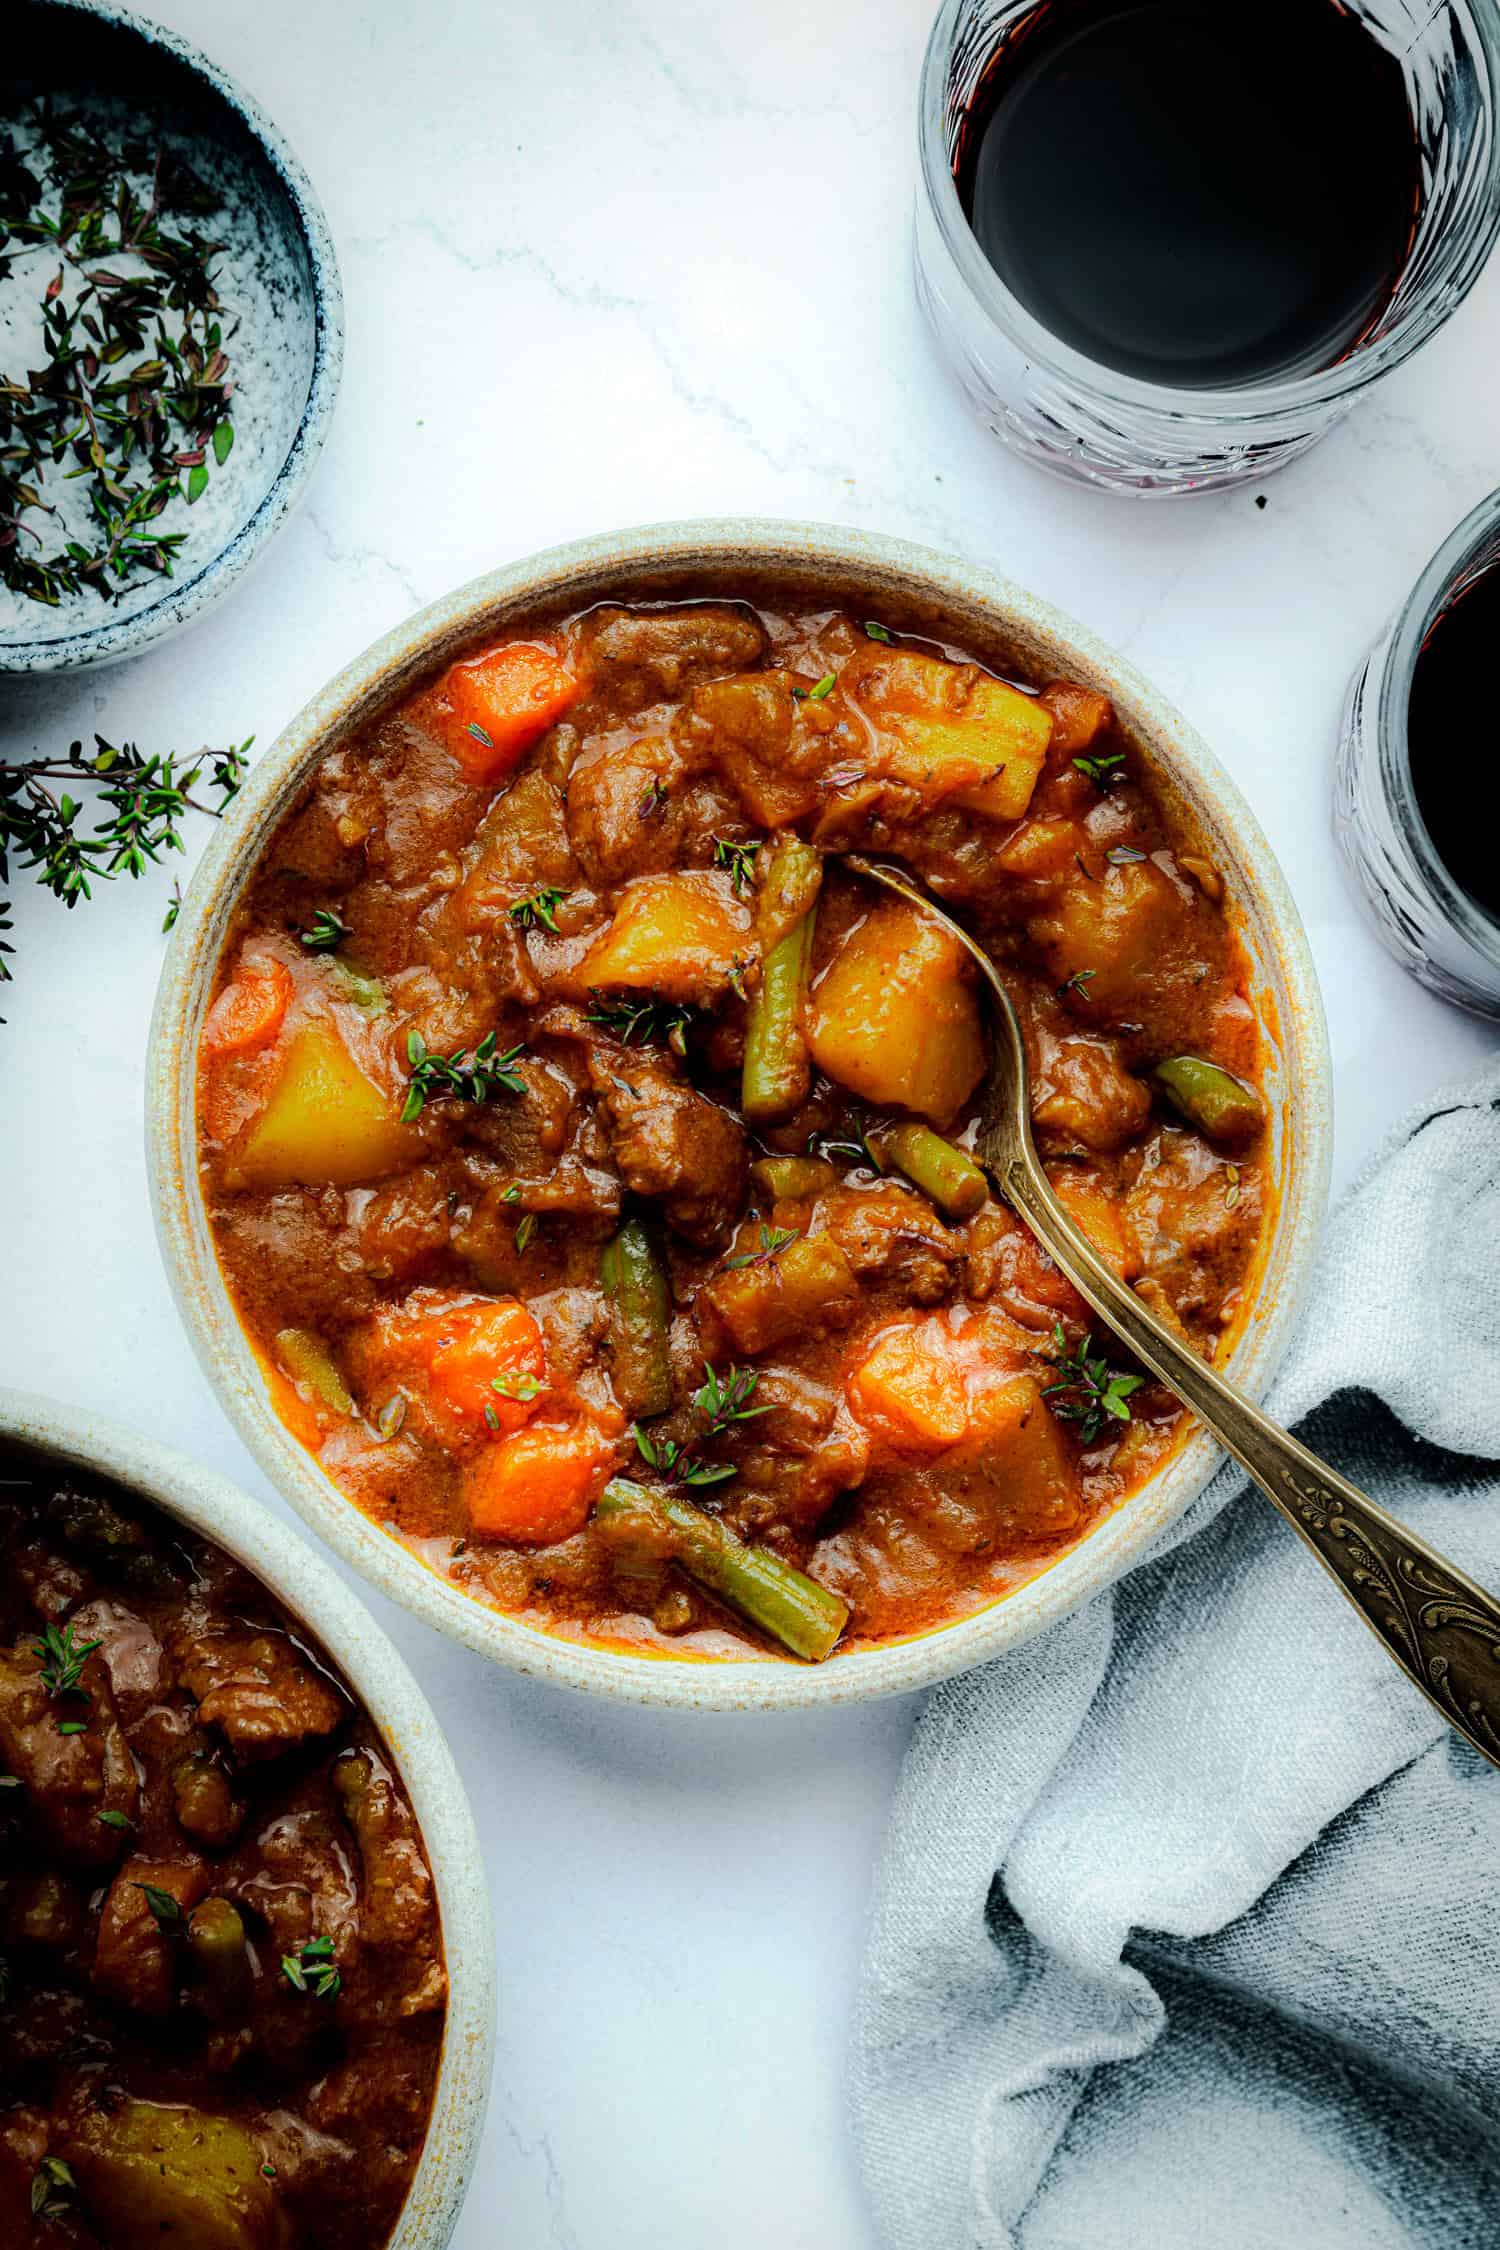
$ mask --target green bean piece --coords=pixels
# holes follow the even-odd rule
[[[820,891],[823,861],[814,848],[793,832],[780,833],[763,853],[757,886],[755,934],[763,956],[773,950],[811,912]]]
[[[760,983],[747,1010],[741,1103],[742,1115],[751,1123],[768,1123],[788,1116],[806,1097],[810,1082],[810,1058],[803,1026],[803,1009],[812,955],[814,912],[810,911],[764,958]]]
[[[667,1411],[672,1403],[669,1338],[670,1298],[666,1275],[643,1223],[628,1218],[601,1257],[601,1280],[612,1310],[612,1384],[621,1406],[633,1419],[647,1418]]]
[[[947,1216],[957,1219],[970,1218],[989,1198],[989,1186],[984,1173],[967,1153],[923,1124],[912,1122],[894,1127],[881,1136],[883,1150],[906,1176]]]
[[[848,1619],[848,1607],[841,1599],[769,1550],[742,1542],[727,1526],[672,1492],[615,1478],[606,1487],[596,1507],[595,1521],[629,1549],[631,1520],[641,1527],[641,1546],[665,1545],[687,1575],[794,1655],[815,1663],[830,1656]]]
[[[751,1167],[751,1179],[756,1188],[774,1201],[813,1197],[834,1184],[838,1176],[835,1167],[825,1159],[805,1156],[778,1155],[756,1161]]]
[[[275,1339],[277,1352],[283,1367],[297,1388],[311,1392],[315,1400],[340,1415],[354,1415],[355,1404],[327,1345],[312,1331],[294,1328],[278,1331]]]
[[[334,959],[331,966],[337,981],[348,998],[367,1013],[374,1015],[386,1012],[390,1003],[383,982],[378,978],[358,970],[342,960]]]
[[[1257,1092],[1217,1064],[1195,1055],[1181,1055],[1157,1065],[1154,1075],[1173,1105],[1187,1120],[1211,1140],[1235,1143],[1251,1139],[1264,1123],[1263,1105]]]
[[[192,1912],[186,1926],[187,1945],[211,2012],[221,2020],[231,2020],[246,2013],[251,1995],[252,1975],[242,1918],[233,1903],[221,1896],[213,1896],[200,1903]]]

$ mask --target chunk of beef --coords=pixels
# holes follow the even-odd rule
[[[590,1053],[591,1074],[610,1133],[614,1159],[624,1183],[635,1193],[661,1201],[668,1224],[690,1241],[708,1247],[722,1239],[738,1210],[746,1185],[748,1161],[743,1131],[737,1120],[653,1061],[640,1054],[613,1054],[598,1048]]]
[[[135,1768],[116,1712],[107,1670],[97,1653],[89,1656],[79,1676],[77,1693],[53,1696],[43,1678],[43,1660],[32,1641],[22,1641],[14,1649],[0,1651],[0,1766],[24,1785],[29,1805],[57,1851],[84,1866],[105,1867],[116,1861],[140,1809]],[[62,1734],[59,1725],[84,1722],[81,1734]]]
[[[202,1863],[195,1859],[168,1860],[133,1856],[122,1864],[105,1898],[98,1923],[93,1970],[95,1987],[127,2012],[160,2019],[169,2013],[175,1995],[178,1965],[177,1928],[206,1893],[209,1879]]]
[[[348,1706],[340,1691],[288,1634],[278,1629],[210,1624],[189,1611],[170,1642],[170,1653],[178,1678],[197,1702],[200,1723],[218,1728],[238,1757],[246,1762],[271,1756],[332,1733],[343,1720]]]
[[[869,1190],[841,1189],[826,1197],[819,1207],[822,1226],[843,1251],[855,1273],[865,1280],[890,1280],[898,1283],[911,1302],[933,1305],[947,1295],[960,1254],[959,1240],[922,1198],[894,1181]]]
[[[248,1309],[273,1331],[289,1322],[329,1332],[363,1316],[375,1300],[370,1276],[361,1270],[357,1238],[346,1225],[346,1204],[343,1190],[295,1188],[264,1197],[238,1197],[219,1201],[212,1215],[216,1231],[249,1299]]]
[[[447,1247],[450,1227],[450,1195],[460,1190],[464,1178],[457,1164],[423,1164],[370,1190],[354,1190],[347,1199],[352,1232],[365,1270],[374,1280],[406,1284],[421,1277]]]
[[[768,643],[764,628],[749,610],[718,604],[653,610],[600,609],[584,620],[579,638],[593,681],[615,710],[639,710],[659,700],[677,698],[695,683],[753,667],[762,660]]]
[[[98,1641],[100,1658],[108,1673],[115,1703],[125,1723],[133,1725],[153,1703],[161,1689],[164,1657],[162,1647],[149,1622],[132,1607],[108,1598],[99,1598],[80,1607],[71,1617],[74,1642]]]
[[[1083,1038],[1044,1038],[1032,1090],[1032,1121],[1049,1144],[1108,1152],[1121,1148],[1139,1132],[1151,1110],[1151,1096],[1145,1084],[1125,1070],[1112,1046]]]
[[[818,1521],[838,1495],[859,1486],[867,1471],[871,1449],[869,1435],[851,1416],[840,1393],[797,1370],[772,1366],[761,1373],[752,1404],[764,1410],[757,1419],[737,1425],[729,1438],[729,1456],[736,1459],[740,1474],[723,1511],[746,1535],[756,1537],[778,1522],[801,1528]]]
[[[48,1528],[74,1558],[114,1583],[143,1593],[170,1592],[182,1575],[174,1557],[149,1541],[140,1523],[123,1509],[114,1495],[82,1479],[68,1479],[49,1495],[43,1514]]]
[[[342,1759],[334,1768],[333,1783],[357,1840],[362,1876],[359,1900],[359,1930],[364,1944],[393,1954],[380,1971],[385,2016],[411,2017],[443,2005],[447,1981],[438,1954],[432,1883],[412,1813],[394,1786],[390,1772],[372,1750],[364,1750]]]
[[[636,875],[711,864],[716,838],[743,832],[735,796],[713,777],[695,775],[685,746],[658,735],[609,745],[576,766],[569,780],[567,796],[569,832],[580,863],[594,885],[610,887]]]

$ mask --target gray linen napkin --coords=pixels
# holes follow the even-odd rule
[[[1274,1511],[1228,1466],[1143,1566],[1040,1640],[935,1691],[923,1709],[902,1774],[877,1890],[856,2026],[852,2087],[857,2138],[883,2241],[893,2250],[1324,2250],[1495,2250],[1500,2243],[1500,1775],[1456,1739],[1403,1677]],[[1428,1104],[1395,1134],[1333,1219],[1313,1297],[1270,1409],[1487,1585],[1500,1585],[1500,1064],[1471,1089]]]

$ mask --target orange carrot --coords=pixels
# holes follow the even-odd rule
[[[615,1450],[592,1424],[579,1422],[564,1426],[535,1425],[487,1445],[465,1466],[462,1490],[473,1532],[479,1536],[541,1544],[556,1544],[581,1530],[614,1465]]]
[[[848,1397],[855,1413],[901,1448],[936,1452],[960,1441],[968,1431],[968,1406],[962,1369],[931,1321],[893,1327],[880,1336],[851,1379]]]
[[[560,718],[581,693],[580,683],[549,648],[533,643],[514,643],[475,659],[452,666],[440,686],[440,700],[447,705],[448,723],[444,730],[448,745],[468,779],[477,786],[491,786],[508,777],[526,751]]]
[[[252,1052],[268,1045],[277,1035],[285,1018],[294,988],[291,974],[280,962],[272,961],[262,966],[243,969],[218,995],[209,1012],[203,1030],[203,1049],[210,1057]]]

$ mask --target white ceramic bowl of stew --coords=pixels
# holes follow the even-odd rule
[[[428,2131],[412,2186],[386,2250],[443,2250],[453,2234],[477,2156],[493,2068],[496,1984],[494,1946],[478,1836],[459,1773],[435,1716],[395,1648],[321,1555],[225,1479],[157,1440],[84,1410],[26,1393],[0,1389],[0,1436],[32,1449],[61,1468],[83,1468],[107,1477],[221,1547],[253,1574],[330,1655],[388,1747],[421,1830],[437,1896],[449,1987],[442,2050]]]
[[[1067,678],[1109,695],[1166,811],[1186,817],[1220,869],[1265,1035],[1264,1075],[1275,1211],[1225,1368],[1252,1397],[1266,1387],[1289,1337],[1310,1275],[1326,1198],[1331,1135],[1330,1070],[1322,1008],[1302,927],[1278,866],[1250,810],[1196,731],[1127,664],[1053,607],[987,571],[897,541],[839,528],[760,521],[714,521],[649,527],[576,542],[485,575],[397,627],[337,675],[263,755],[205,854],[181,911],[161,982],[151,1036],[147,1097],[148,1152],[157,1231],[177,1303],[218,1398],[273,1483],[318,1533],[373,1585],[452,1638],[508,1666],[563,1685],[642,1702],[692,1708],[795,1707],[860,1700],[917,1688],[986,1660],[1046,1629],[1128,1570],[1201,1491],[1222,1455],[1197,1431],[1139,1489],[1019,1588],[975,1612],[913,1636],[806,1665],[778,1657],[706,1658],[636,1653],[561,1637],[486,1605],[435,1573],[347,1498],[279,1420],[220,1273],[199,1177],[195,1092],[198,1039],[237,902],[261,852],[322,758],[437,669],[505,630],[600,603],[705,598],[769,599],[776,583],[959,645],[986,666],[1035,681]]]

